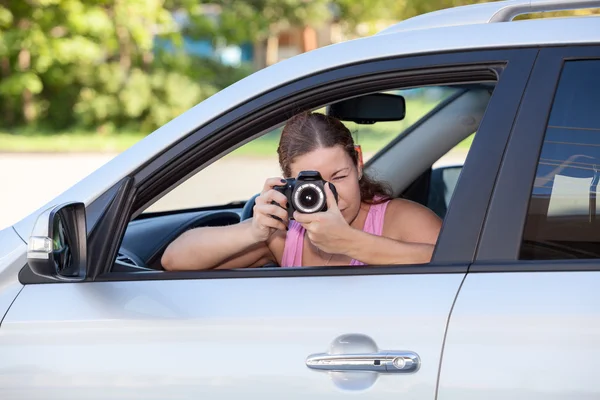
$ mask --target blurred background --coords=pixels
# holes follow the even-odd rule
[[[7,0],[0,3],[0,213],[0,229],[21,219],[154,130],[218,91],[253,72],[295,55],[338,42],[373,34],[389,25],[422,13],[455,6],[485,2],[469,0],[228,0],[220,1],[174,0]],[[274,132],[246,145],[219,161],[223,169],[215,168],[205,174],[205,178],[218,183],[228,169],[237,170],[241,158],[253,157],[261,176],[279,172],[274,156],[279,133]],[[434,90],[404,93],[413,111],[402,124],[410,124],[438,103],[444,94]],[[361,144],[367,158],[403,128],[397,124],[362,136]],[[211,198],[208,202],[229,201],[242,195],[227,193],[221,198]],[[543,17],[591,13],[588,9],[575,12],[549,13]]]

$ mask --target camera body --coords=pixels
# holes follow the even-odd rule
[[[286,196],[288,205],[287,210],[289,219],[292,220],[294,211],[305,213],[314,213],[328,210],[325,189],[326,180],[325,182],[318,171],[301,171],[296,178],[287,178],[286,184],[272,187]],[[338,199],[337,192],[334,185],[330,183],[329,184],[337,203]]]

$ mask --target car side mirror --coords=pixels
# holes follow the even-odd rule
[[[79,202],[71,202],[45,210],[38,218],[28,242],[27,259],[30,269],[37,275],[59,281],[83,281],[86,277],[87,243],[86,217],[84,204]]]
[[[444,166],[433,169],[431,174],[429,196],[427,206],[441,218],[444,219],[459,178],[462,171],[462,165],[457,165],[455,166]]]

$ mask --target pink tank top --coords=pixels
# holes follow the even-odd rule
[[[289,229],[286,237],[282,259],[281,267],[299,267],[303,266],[302,261],[302,256],[305,230],[300,223],[293,220],[289,224]],[[364,224],[363,231],[374,235],[381,236],[383,228],[385,213],[389,200],[379,204],[371,204]],[[350,262],[350,266],[365,265],[363,262],[353,259]]]

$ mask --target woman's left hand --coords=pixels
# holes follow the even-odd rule
[[[331,254],[346,254],[350,246],[352,246],[350,237],[352,233],[353,229],[344,218],[339,209],[333,193],[328,184],[324,184],[327,202],[327,211],[310,214],[306,214],[294,211],[294,219],[304,227],[311,242],[322,251]]]

